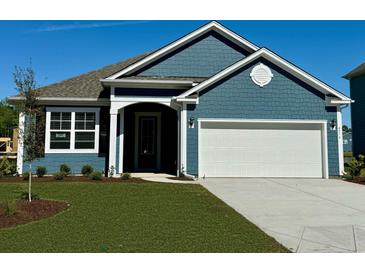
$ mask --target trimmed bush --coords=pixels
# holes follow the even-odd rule
[[[36,170],[37,177],[41,178],[42,177],[47,173],[47,171],[46,167],[42,166],[38,166]]]
[[[88,165],[84,165],[81,170],[81,172],[84,176],[88,176],[94,172],[92,171],[94,171],[92,166],[87,164]]]
[[[65,176],[66,178],[67,174],[63,172],[57,172],[53,174],[54,179],[57,180],[63,180]]]
[[[71,169],[68,165],[64,164],[61,164],[60,167],[60,172],[64,174],[64,176],[70,174],[71,170]]]
[[[28,200],[29,196],[29,192],[28,191],[25,191],[21,192],[21,193],[19,197],[22,200]],[[39,200],[40,198],[38,194],[34,193],[32,193],[31,196],[32,200]]]
[[[120,180],[127,180],[131,179],[131,174],[129,173],[123,173],[120,178],[122,179]]]
[[[93,180],[101,180],[102,178],[102,173],[99,171],[94,171],[90,174],[90,178]]]
[[[28,180],[29,178],[29,172],[27,171],[25,172],[23,172],[22,176],[23,180]]]

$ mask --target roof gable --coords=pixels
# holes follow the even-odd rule
[[[313,76],[297,67],[269,50],[265,48],[261,48],[261,49],[252,54],[244,59],[239,61],[216,74],[214,76],[199,84],[182,94],[177,97],[180,98],[184,98],[195,93],[197,93],[205,89],[235,72],[241,68],[260,58],[263,58],[269,61],[310,86],[327,95],[332,95],[338,98],[341,103],[351,103],[351,99],[333,88],[329,86]]]
[[[132,75],[145,76],[181,77],[210,77],[225,68],[244,58],[250,54],[248,51],[243,49],[221,35],[213,31],[211,31],[195,39],[174,51],[158,59],[140,70],[133,73]]]
[[[235,33],[216,22],[213,21],[192,32],[160,49],[149,55],[141,60],[130,66],[106,78],[109,80],[116,79],[122,76],[126,75],[130,75],[135,72],[140,70],[145,67],[153,63],[174,51],[175,51],[194,40],[208,33],[213,31],[219,34],[229,40],[236,45],[250,53],[255,52],[259,48],[253,44]]]

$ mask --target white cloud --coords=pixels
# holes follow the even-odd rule
[[[29,32],[48,32],[63,31],[79,29],[101,28],[106,27],[120,26],[127,25],[132,25],[146,23],[151,21],[144,21],[140,20],[142,21],[122,21],[118,22],[112,21],[114,22],[101,22],[85,23],[75,22],[71,24],[49,24],[32,30]]]

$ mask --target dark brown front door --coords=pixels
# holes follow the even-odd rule
[[[157,169],[157,116],[139,116],[138,127],[138,169],[147,171],[150,170],[152,171]]]

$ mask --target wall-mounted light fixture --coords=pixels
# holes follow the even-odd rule
[[[194,128],[194,124],[195,118],[194,117],[190,117],[189,120],[189,128]]]
[[[337,124],[335,120],[332,120],[329,122],[330,126],[331,131],[332,130],[336,130],[336,128]]]

